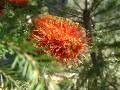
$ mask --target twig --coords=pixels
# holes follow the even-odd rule
[[[83,10],[79,4],[77,4],[79,3],[75,1],[77,0],[73,0],[75,4],[76,4],[79,8],[82,12]]]

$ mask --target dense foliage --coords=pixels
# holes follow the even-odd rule
[[[120,27],[120,0],[0,0],[0,90],[119,90],[120,88],[120,31],[119,33]],[[79,62],[80,63],[62,64],[56,61],[54,57],[50,57],[48,53],[43,52],[45,48],[35,48],[36,41],[31,42],[29,38],[30,33],[34,30],[35,26],[34,20],[35,20],[43,16],[50,14],[50,16],[54,16],[71,19],[73,23],[73,21],[79,23],[81,28],[81,26],[85,28],[86,36],[88,38],[87,42],[88,46],[88,51],[83,55],[77,57]],[[58,34],[64,35],[65,33],[62,32],[61,28],[57,27],[56,32]],[[45,34],[55,37],[55,36],[61,39],[55,34],[52,35],[48,34],[52,31],[47,32],[47,30]],[[78,36],[70,37],[67,42],[72,39],[77,37],[80,35],[74,34]],[[61,54],[63,52],[59,52],[62,57],[64,54],[68,55],[68,53]],[[60,48],[61,45],[57,44],[55,47]],[[72,30],[71,30],[73,34],[77,30]],[[78,44],[72,42],[73,46]],[[47,26],[47,29],[54,29]],[[50,42],[48,39],[45,43]],[[67,30],[66,35],[69,36]],[[73,53],[68,57],[72,57]],[[57,52],[57,51],[51,53],[53,54]],[[55,41],[51,43],[54,44]],[[80,50],[77,48],[78,52]],[[66,52],[70,50],[65,50]],[[57,18],[55,19],[57,22]],[[60,21],[59,17],[58,21]],[[63,36],[64,41],[65,40]],[[52,40],[54,39],[49,39]],[[74,54],[77,55],[79,54]]]

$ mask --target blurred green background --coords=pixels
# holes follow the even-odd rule
[[[7,0],[0,0],[0,12],[4,12],[4,15],[0,15],[0,90],[120,90],[120,0],[29,0],[28,4],[21,6],[12,4],[7,2]],[[38,16],[42,14],[48,14],[68,18],[72,20],[81,24],[86,30],[87,35],[92,38],[92,44],[88,46],[90,51],[83,57],[79,59],[82,63],[77,66],[73,65],[69,65],[63,66],[61,65],[46,54],[37,55],[33,53],[35,50],[32,43],[27,40],[29,34],[33,28],[32,22],[32,18],[40,17]]]

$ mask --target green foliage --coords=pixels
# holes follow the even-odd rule
[[[120,86],[120,48],[120,31],[119,33],[120,27],[120,4],[119,0],[89,0],[89,2],[85,3],[86,0],[68,0],[64,3],[62,3],[62,0],[30,0],[29,5],[21,7],[22,6],[17,6],[7,3],[5,5],[4,11],[5,15],[0,17],[0,90],[51,90],[107,90],[119,90]],[[84,27],[83,12],[85,12],[85,5],[90,12],[90,17],[92,29],[91,32],[92,32],[93,46],[88,47],[90,48],[88,55],[80,58],[81,64],[77,66],[73,65],[64,67],[57,62],[55,62],[54,58],[44,53],[40,55],[34,52],[38,51],[34,48],[33,42],[29,42],[29,34],[33,28],[32,24],[27,21],[38,16],[42,13],[47,15],[48,13],[59,16],[66,17],[78,22],[82,22],[81,23]],[[56,73],[60,74],[60,77],[63,79],[56,83],[53,79],[55,79],[51,77],[57,74]],[[95,52],[97,61],[94,64],[90,55],[93,50]],[[75,3],[73,3],[74,8],[72,7],[68,7],[67,2],[69,5],[70,1]],[[44,48],[40,48],[41,52]],[[70,74],[66,76],[66,72]],[[71,74],[75,74],[72,77]],[[59,79],[59,74],[58,77]]]

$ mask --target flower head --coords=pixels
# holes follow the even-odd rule
[[[73,60],[77,60],[77,56],[80,54],[84,54],[84,53],[86,50],[86,34],[83,28],[77,23],[75,23],[70,20],[59,17],[48,15],[44,16],[41,16],[43,17],[36,19],[34,23],[35,23],[35,27],[33,31],[32,31],[30,36],[31,40],[35,40],[36,42],[36,48],[42,48],[46,47],[45,52],[50,55],[55,57],[58,60],[63,62],[68,61],[68,62]]]
[[[22,6],[20,5],[24,5],[28,4],[28,0],[8,0],[11,4],[18,5]]]

